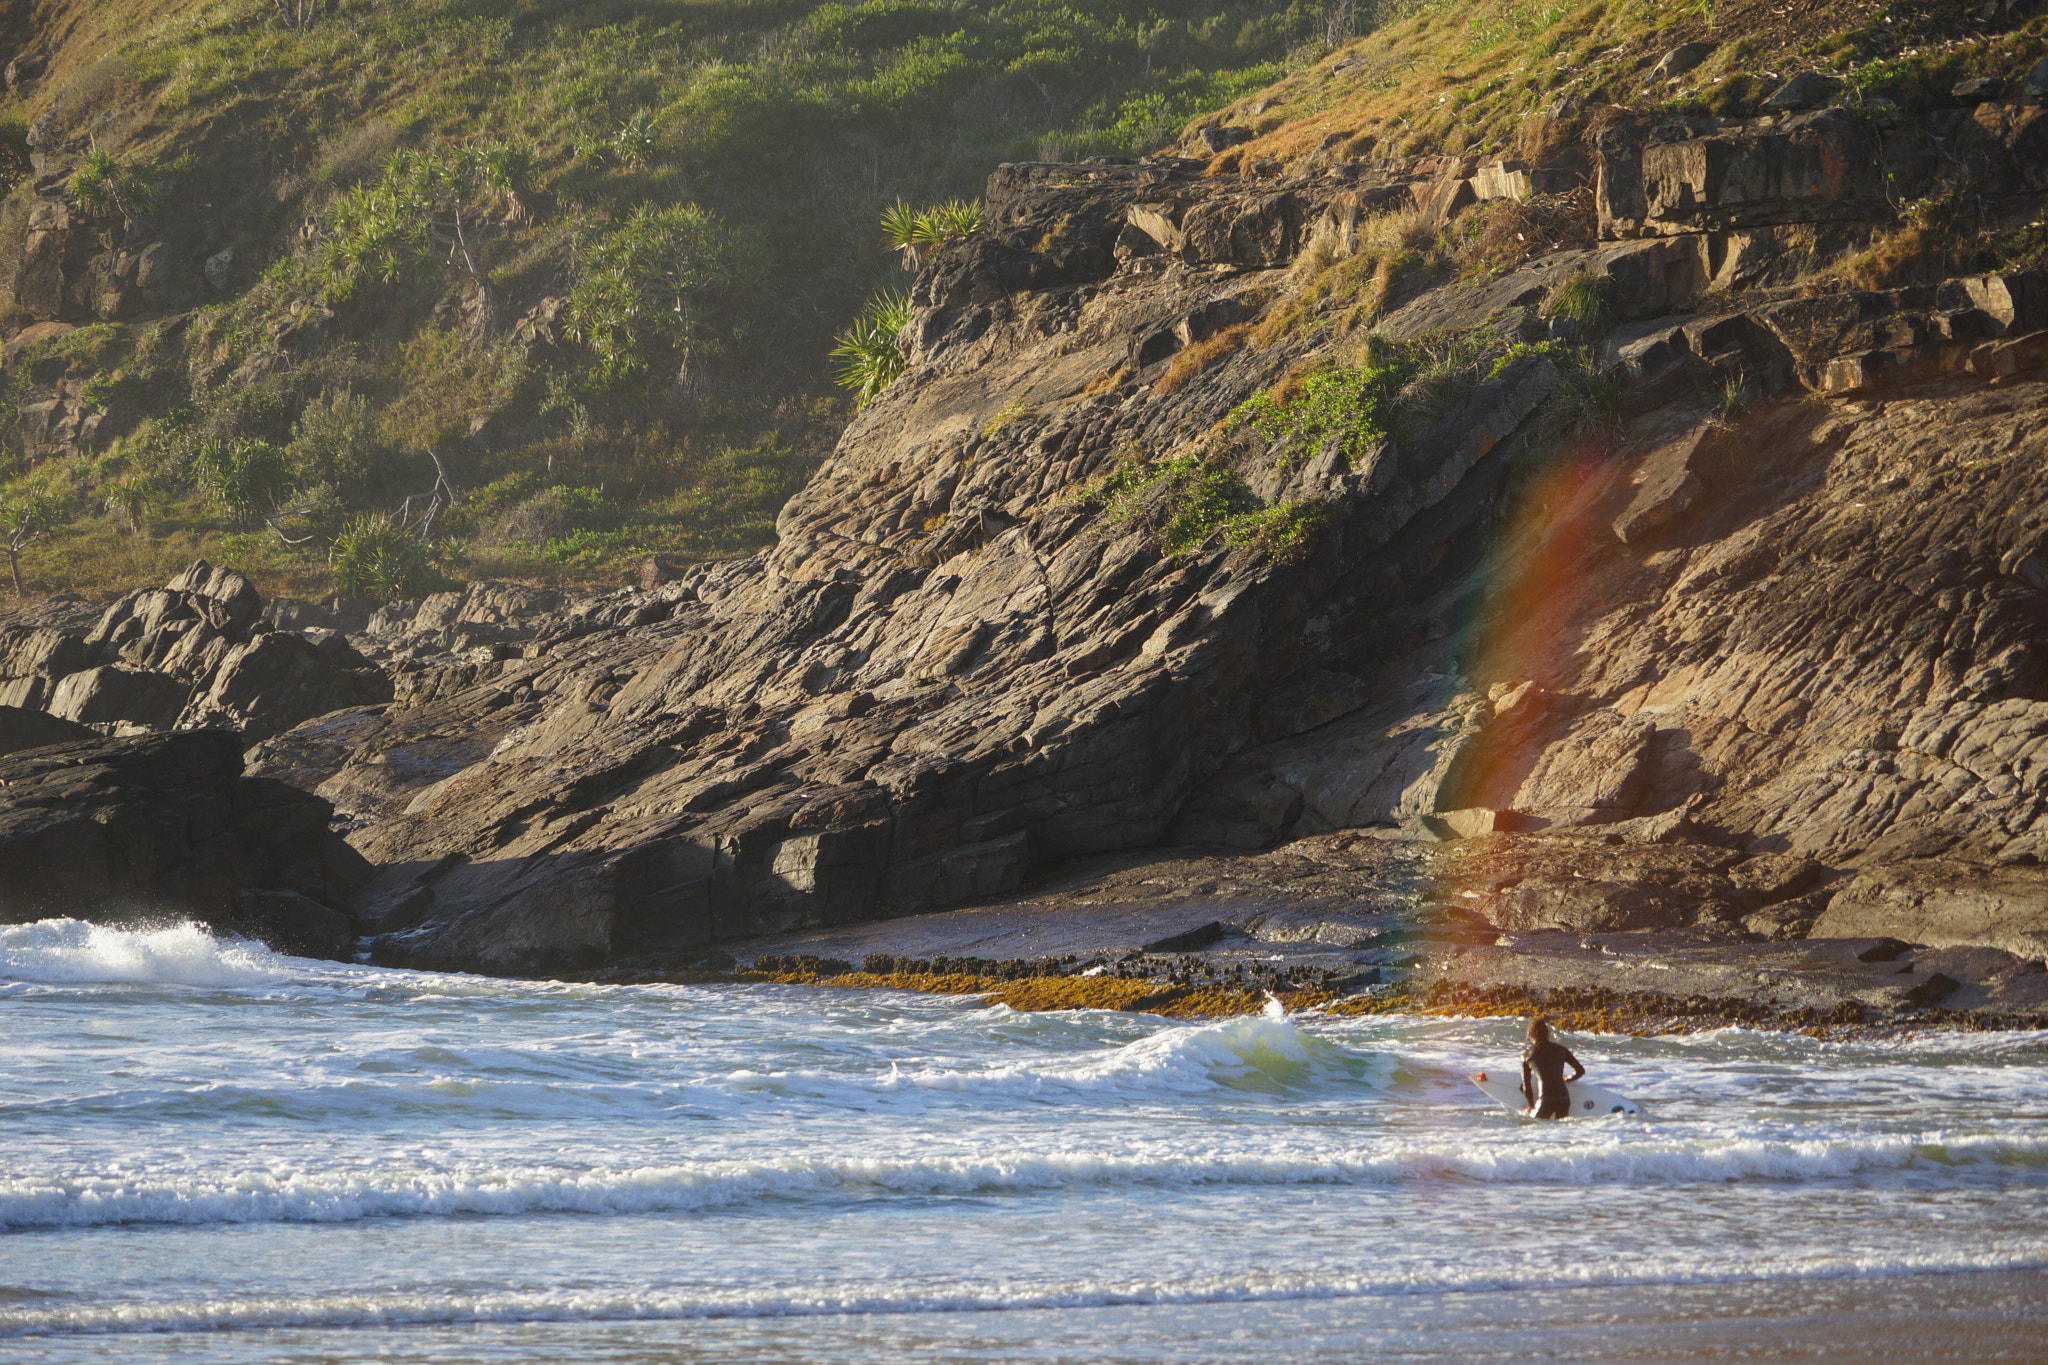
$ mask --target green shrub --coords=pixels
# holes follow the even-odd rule
[[[604,530],[584,528],[572,531],[563,536],[551,539],[537,549],[536,557],[543,562],[573,568],[592,568],[644,547],[645,533],[634,530]]]
[[[150,511],[159,499],[156,490],[148,479],[133,474],[122,479],[110,481],[102,485],[101,492],[109,508],[121,512],[131,534],[141,534],[146,527]]]
[[[210,506],[237,529],[253,529],[293,488],[292,470],[282,449],[261,440],[213,440],[202,446],[193,461],[193,480]]]
[[[598,488],[557,486],[548,491],[571,527],[587,530],[608,530],[616,527],[620,519],[620,508]]]
[[[812,33],[821,46],[848,52],[863,52],[900,47],[922,37],[938,36],[957,26],[956,12],[949,6],[921,0],[868,0],[858,5],[827,3],[813,11],[808,22]]]
[[[444,259],[460,265],[452,249],[456,235],[471,243],[480,231],[479,211],[504,194],[522,189],[535,164],[531,151],[500,143],[431,150],[401,149],[390,156],[377,182],[348,189],[331,204],[317,258],[329,275],[327,294],[338,302],[353,298],[366,284],[391,285]]]
[[[647,368],[657,347],[687,349],[706,340],[700,297],[740,277],[747,256],[738,237],[716,216],[692,203],[662,208],[642,204],[622,225],[597,237],[582,254],[566,314],[567,334],[592,352],[599,382],[612,385]]]
[[[1285,398],[1268,389],[1238,406],[1231,420],[1248,423],[1282,448],[1282,457],[1296,462],[1331,441],[1355,468],[1378,444],[1397,435],[1399,412],[1396,399],[1415,372],[1414,364],[1399,362],[1353,366],[1330,362],[1306,374]]]
[[[910,298],[907,291],[891,290],[872,298],[852,326],[836,336],[838,344],[831,353],[837,362],[837,383],[853,392],[858,406],[866,406],[903,372],[907,362],[898,342],[899,334],[910,318]]]
[[[344,388],[307,404],[301,413],[285,451],[298,485],[328,484],[345,497],[360,496],[383,460],[383,447],[376,434],[376,418],[368,400]]]
[[[1313,501],[1297,501],[1265,507],[1234,517],[1227,523],[1226,532],[1230,544],[1253,548],[1276,560],[1290,562],[1303,556],[1313,547],[1328,525],[1329,511],[1324,503]]]
[[[26,118],[18,112],[0,113],[0,186],[11,186],[29,175],[33,168],[27,137],[28,125]]]
[[[610,148],[620,161],[629,166],[640,166],[655,160],[661,151],[661,135],[656,116],[649,110],[640,110],[631,115],[608,140]]]
[[[1220,529],[1227,544],[1266,553],[1275,559],[1291,560],[1308,551],[1327,524],[1328,510],[1316,502],[1263,505],[1236,471],[1212,459],[1207,452],[1198,451],[1150,465],[1128,460],[1081,492],[1081,500],[1100,503],[1110,521],[1147,525],[1162,552],[1177,555],[1199,550]]]
[[[386,516],[364,515],[349,521],[335,537],[329,549],[329,564],[334,590],[338,595],[354,597],[418,597],[438,587],[443,582],[430,547]]]
[[[1145,489],[1154,498],[1157,533],[1161,547],[1169,553],[1179,554],[1201,546],[1212,532],[1239,517],[1257,513],[1258,502],[1235,470],[1205,462],[1199,454],[1165,462]]]

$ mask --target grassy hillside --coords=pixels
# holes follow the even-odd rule
[[[0,174],[16,181],[0,212],[0,516],[40,534],[21,557],[30,590],[113,591],[203,554],[244,565],[275,591],[411,591],[467,574],[610,583],[649,552],[675,558],[742,552],[770,539],[775,510],[828,450],[852,405],[832,381],[833,336],[900,277],[876,230],[883,209],[973,196],[995,162],[1183,148],[1206,110],[1257,135],[1213,161],[1215,171],[1445,152],[1571,161],[1606,104],[1742,115],[1793,71],[1831,71],[1859,104],[1936,102],[1961,75],[2018,73],[2043,53],[2048,20],[1980,22],[1981,4],[1742,0],[1000,0],[287,0],[3,0],[1,59],[24,53],[0,120]],[[1583,229],[1585,205],[1500,205],[1459,220],[1461,269],[1486,270]],[[54,205],[70,215],[69,259],[156,282],[53,302],[34,290],[36,250]],[[436,456],[461,500],[437,514],[427,551],[393,535],[386,518],[437,480]],[[1694,39],[1715,47],[1675,82],[1651,71],[1665,50]],[[50,400],[82,433],[51,437]]]
[[[1171,140],[1185,120],[1320,54],[1328,22],[1315,6],[1190,0],[1097,4],[770,0],[298,0],[17,0],[8,13],[11,51],[40,52],[44,70],[18,85],[0,146],[20,180],[0,217],[0,287],[16,281],[38,180],[87,215],[108,250],[165,240],[176,279],[155,296],[103,318],[73,304],[64,335],[10,297],[0,318],[11,341],[5,411],[63,391],[104,412],[90,456],[31,460],[11,432],[0,500],[16,513],[32,497],[52,530],[23,559],[35,587],[110,589],[204,550],[246,563],[282,587],[323,590],[334,537],[433,484],[435,450],[464,501],[443,519],[438,570],[611,581],[633,556],[735,553],[767,541],[775,509],[829,447],[850,408],[825,361],[834,336],[895,268],[875,229],[885,206],[973,195],[998,160],[1140,151]],[[288,548],[260,519],[284,509],[280,528],[307,543]],[[31,124],[44,172],[26,166]]]
[[[1336,156],[1515,154],[1532,133],[1555,138],[1555,128],[1525,123],[1534,114],[1607,105],[1727,117],[1755,116],[1765,98],[1796,74],[1813,71],[1838,79],[1841,101],[1862,107],[1880,99],[1918,110],[1945,103],[1955,82],[1975,75],[2021,76],[2046,48],[2038,7],[1949,0],[1903,4],[1872,0],[1481,0],[1470,3],[1433,2],[1402,6],[1383,27],[1222,111],[1223,119],[1252,126],[1262,136],[1237,154],[1240,160],[1296,157],[1328,142]],[[1667,53],[1692,42],[1710,45],[1706,55],[1668,78],[1658,67]]]

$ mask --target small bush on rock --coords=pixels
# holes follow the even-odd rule
[[[1400,425],[1397,398],[1416,371],[1414,365],[1398,362],[1349,366],[1331,361],[1312,370],[1293,385],[1290,393],[1269,388],[1240,405],[1232,415],[1231,422],[1249,424],[1277,445],[1280,459],[1297,464],[1321,447],[1332,442],[1354,466],[1381,442],[1393,437]]]
[[[922,210],[913,210],[908,203],[898,200],[883,211],[880,220],[885,242],[900,254],[907,269],[918,269],[933,250],[949,242],[975,236],[986,230],[983,210],[979,203],[957,198]]]
[[[147,166],[125,165],[96,144],[79,163],[66,185],[66,194],[76,206],[89,215],[104,217],[117,211],[131,218],[144,218],[154,212],[158,195],[157,185]]]
[[[1298,557],[1312,546],[1328,522],[1327,509],[1315,502],[1263,505],[1236,471],[1200,450],[1157,463],[1127,462],[1083,490],[1082,500],[1100,502],[1109,520],[1147,526],[1163,552],[1178,555],[1200,550],[1219,530],[1228,545],[1261,551],[1283,561]]]
[[[1602,328],[1608,312],[1611,281],[1607,276],[1583,268],[1569,275],[1556,286],[1546,301],[1544,311],[1546,316],[1576,324],[1583,335],[1590,335]]]
[[[853,392],[857,406],[866,406],[903,372],[907,362],[898,343],[899,334],[910,318],[910,299],[907,291],[891,290],[872,298],[854,324],[836,336],[837,344],[831,353],[837,363],[836,382]]]

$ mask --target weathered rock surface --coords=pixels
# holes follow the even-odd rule
[[[40,710],[110,732],[227,727],[255,740],[340,707],[389,701],[393,684],[335,630],[278,630],[263,618],[263,601],[243,575],[199,561],[161,589],[133,592],[101,610],[75,598],[57,598],[0,623],[0,704]]]
[[[367,877],[367,864],[327,828],[332,811],[326,802],[275,780],[242,776],[241,741],[230,731],[202,730],[109,740],[95,735],[0,755],[0,919],[17,923],[61,916],[125,924],[186,917],[260,937],[285,951],[346,958],[354,948],[355,930],[343,898]]]
[[[1998,948],[2021,959],[2048,959],[2048,879],[2032,868],[1991,867],[1952,858],[1917,859],[1859,872],[1839,888],[1812,929],[1816,935],[1901,937],[1936,947],[1975,946]]]
[[[584,599],[489,584],[375,612],[358,635],[398,673],[391,706],[358,706],[276,735],[258,765],[334,801],[377,872],[351,903],[383,960],[514,972],[906,914],[1014,892],[1035,867],[1173,841],[1254,850],[1362,829],[1422,870],[1373,894],[1454,916],[1474,934],[1682,932],[1729,944],[1882,932],[1907,942],[2016,946],[2048,823],[2035,748],[2048,743],[2048,503],[2037,475],[2048,419],[2048,295],[2035,275],[2001,274],[1878,293],[1794,285],[1803,270],[1891,221],[1890,197],[1927,182],[1944,153],[1829,110],[1752,123],[1621,118],[1598,144],[1599,244],[1534,260],[1474,287],[1411,291],[1381,322],[1392,337],[1484,328],[1501,363],[1369,453],[1283,452],[1228,414],[1329,347],[1327,333],[1297,328],[1266,348],[1224,344],[1292,295],[1296,254],[1353,250],[1367,217],[1396,203],[1455,213],[1479,168],[1357,167],[1294,179],[1206,176],[1177,161],[1004,167],[989,182],[989,234],[937,253],[917,280],[904,376],[858,416],[825,468],[783,510],[772,552]],[[1112,470],[1196,453],[1237,475],[1272,517],[1317,505],[1322,533],[1286,561],[1232,542],[1221,527],[1179,556],[1090,492]],[[1625,385],[1616,433],[1570,420],[1581,389],[1555,354],[1507,346],[1546,333],[1545,304],[1578,271],[1605,275],[1616,319],[1605,361]],[[139,594],[75,666],[170,671],[192,655],[168,611],[200,609]],[[1948,148],[2031,206],[2033,117],[1986,103],[1950,130]],[[1878,874],[1937,858],[1996,878],[1948,900]],[[273,714],[223,684],[207,653],[217,705]],[[1740,388],[1750,411],[1726,417],[1719,395]],[[24,662],[62,648],[22,639]]]
[[[1553,1008],[1634,1000],[1636,1017],[1669,1015],[1686,1027],[1714,1027],[1731,1023],[1913,1023],[1928,1005],[2025,1021],[2048,1017],[2048,969],[2038,960],[1987,947],[1924,948],[1879,935],[1762,941],[1724,924],[1636,931],[1494,930],[1468,910],[1456,863],[1472,857],[1498,861],[1502,848],[1402,844],[1348,833],[1306,837],[1269,852],[1234,856],[1183,848],[1085,859],[1022,893],[940,913],[793,932],[737,945],[748,961],[804,954],[858,963],[871,957],[1024,960],[1069,957],[1188,981],[1256,974],[1272,982],[1336,980],[1368,994],[1451,1001],[1464,993],[1493,1006],[1550,1002]],[[1738,898],[1783,894],[1822,870],[1794,859],[1759,854],[1715,873]],[[1694,850],[1722,863],[1736,854]]]
[[[95,733],[87,727],[41,712],[10,706],[0,706],[0,756],[28,749],[92,739]]]

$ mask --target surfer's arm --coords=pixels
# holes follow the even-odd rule
[[[1577,1082],[1585,1073],[1585,1068],[1569,1050],[1564,1050],[1564,1058],[1574,1069],[1574,1073],[1568,1080]]]
[[[1535,1101],[1531,1070],[1528,1060],[1524,1058],[1521,1067],[1521,1093],[1528,1102],[1533,1105]]]

